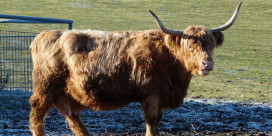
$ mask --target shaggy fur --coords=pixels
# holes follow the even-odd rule
[[[212,52],[214,48],[222,44],[224,39],[223,34],[219,32],[212,34],[206,28],[199,26],[192,26],[184,30],[184,36],[172,36],[157,30],[130,32],[116,31],[118,32],[91,31],[93,30],[81,31],[76,30],[68,31],[44,31],[35,38],[31,46],[34,69],[33,71],[34,87],[33,94],[30,99],[32,109],[30,115],[30,128],[33,135],[44,135],[43,125],[43,121],[50,108],[54,106],[65,116],[71,129],[77,135],[91,135],[81,121],[79,115],[81,110],[88,108],[95,110],[107,110],[124,107],[132,102],[139,102],[142,104],[145,116],[146,128],[146,135],[159,135],[159,124],[164,108],[175,108],[181,105],[186,94],[191,79],[193,75],[202,76],[199,72],[207,67],[201,65],[201,61],[212,61]]]

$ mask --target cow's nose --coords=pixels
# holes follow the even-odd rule
[[[205,69],[213,69],[214,61],[212,60],[210,61],[202,61],[201,64]]]
[[[207,66],[207,61],[202,61],[202,64],[204,67]]]

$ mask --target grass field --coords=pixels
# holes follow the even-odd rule
[[[170,0],[141,0],[137,1],[131,0],[68,0],[37,0],[33,1],[29,0],[0,0],[0,14],[31,16],[69,19],[74,20],[73,29],[93,29],[109,31],[121,30],[138,31],[136,30],[158,29],[153,17],[148,13],[148,9],[153,10],[161,19],[168,28],[178,30],[182,30],[191,25],[202,25],[210,28],[219,26],[226,22],[231,16],[235,8],[239,1],[233,0],[193,0]],[[227,99],[241,101],[246,101],[250,100],[255,101],[272,103],[272,8],[272,0],[244,0],[241,8],[239,16],[234,26],[224,32],[225,36],[225,42],[223,46],[215,50],[214,54],[215,64],[215,69],[208,77],[194,77],[188,92],[188,97],[204,98]],[[67,29],[68,25],[20,24],[0,24],[0,30],[8,30],[38,32],[49,29]]]

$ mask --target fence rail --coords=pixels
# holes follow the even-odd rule
[[[24,16],[10,15],[0,14],[0,18],[5,18],[6,19],[1,19],[0,22],[1,23],[45,23],[62,24],[68,24],[69,29],[70,29],[71,31],[73,22],[72,20],[62,19],[48,18],[34,17],[28,16]]]

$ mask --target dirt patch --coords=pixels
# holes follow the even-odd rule
[[[187,99],[182,107],[172,110],[165,110],[163,116],[160,127],[161,135],[268,135],[272,134],[272,104],[266,103],[267,104],[250,103],[252,102],[241,103],[226,101],[222,101],[206,99]],[[81,117],[86,126],[89,130],[91,132],[98,135],[144,135],[145,128],[143,111],[141,110],[141,106],[137,103],[133,103],[123,109],[121,109],[104,112],[95,112],[91,110],[86,110],[82,112]],[[0,136],[9,135],[18,135],[22,136],[31,134],[28,128],[29,124],[29,118],[30,106],[28,100],[32,92],[18,91],[7,91],[0,90]],[[56,109],[52,109],[45,121],[45,130],[48,135],[72,135],[72,133],[64,117],[58,113]]]

